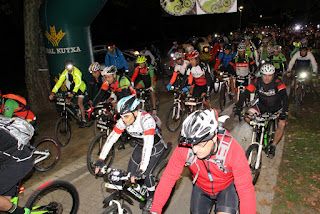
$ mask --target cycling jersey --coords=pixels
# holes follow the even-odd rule
[[[137,84],[142,84],[142,88],[147,88],[151,86],[154,88],[155,88],[156,78],[154,70],[154,68],[151,64],[150,66],[145,66],[144,68],[140,68],[140,66],[137,66],[133,74],[132,78],[132,82],[134,82],[138,79],[136,78],[139,77],[139,80]],[[139,82],[142,81],[141,83]],[[146,87],[143,87],[144,86]]]
[[[249,95],[250,92],[254,92],[255,90],[258,95],[259,99],[259,105],[263,106],[263,109],[268,112],[275,112],[281,108],[282,107],[283,108],[283,112],[288,112],[288,109],[289,103],[285,85],[278,77],[274,77],[271,83],[267,84],[263,82],[261,77],[254,79],[246,88],[245,95],[240,97],[239,101],[240,105],[244,102],[245,97]]]
[[[236,53],[235,52],[231,52],[227,55],[223,52],[222,52],[218,55],[214,69],[215,72],[218,68],[221,62],[222,64],[222,66],[227,68],[228,67],[230,66],[230,63],[232,60],[236,55]]]
[[[260,46],[259,50],[258,51],[259,59],[262,60],[266,60],[268,58],[272,51],[272,47],[270,46]]]
[[[307,56],[301,56],[300,51],[296,53],[295,53],[289,63],[288,67],[288,71],[291,71],[294,65],[296,64],[296,69],[302,68],[309,69],[311,64],[314,73],[317,73],[318,71],[318,66],[314,56],[313,55],[309,50],[306,55]]]
[[[203,62],[201,62],[193,68],[191,64],[189,64],[186,69],[187,74],[189,74],[188,83],[191,87],[194,87],[194,85],[202,86],[206,85],[211,87],[212,79],[210,75],[210,70],[209,65]]]
[[[253,43],[251,42],[250,41],[250,45],[247,46],[245,52],[246,56],[247,55],[254,60],[257,65],[259,58],[259,56],[257,50],[257,49]]]
[[[233,182],[234,182],[240,201],[240,213],[252,214],[256,213],[256,202],[254,190],[254,186],[252,184],[252,179],[248,163],[243,150],[240,145],[233,138],[224,164],[228,171],[225,173],[215,164],[211,161],[198,159],[193,164],[188,166],[194,178],[198,172],[198,176],[195,185],[202,189],[205,193],[211,196],[216,195],[220,192],[225,189]],[[188,154],[189,148],[181,147],[178,146],[173,152],[166,168],[162,175],[162,176],[156,190],[151,211],[154,212],[161,213],[162,209],[169,197],[172,189],[174,185],[179,178],[184,168]],[[215,159],[217,155],[215,154],[210,157],[210,159]],[[220,142],[221,140],[221,136],[217,135]],[[208,173],[209,170],[210,176]]]
[[[285,56],[281,53],[280,52],[278,56],[272,55],[267,58],[266,61],[274,65],[275,68],[277,73],[278,74],[283,71],[283,69],[287,70],[287,62]]]
[[[91,76],[91,77],[88,88],[89,94],[89,100],[93,100],[94,96],[94,88],[96,85],[98,89],[100,89],[104,81],[103,80],[102,76],[100,74],[97,80],[94,76]]]
[[[147,112],[139,110],[135,120],[133,124],[127,127],[120,117],[108,138],[103,148],[99,158],[101,159],[105,159],[113,145],[118,139],[124,130],[125,130],[133,137],[137,138],[137,143],[143,145],[142,154],[142,158],[140,166],[140,169],[144,171],[147,169],[149,162],[153,146],[154,146],[154,139],[156,134],[162,139],[161,135],[157,132],[156,125],[154,118]]]
[[[117,100],[119,100],[124,97],[134,94],[136,94],[135,90],[132,88],[130,79],[124,75],[121,76],[119,75],[116,76],[116,81],[113,83],[109,84],[108,81],[104,81],[99,92],[98,93],[93,102],[93,106],[95,106],[100,102],[101,102],[106,95],[108,91],[109,90],[113,92],[114,92],[115,95]]]
[[[217,44],[216,42],[210,52],[211,57],[209,61],[212,61],[217,55],[218,54],[222,52],[223,52],[223,48],[220,47],[219,42],[217,42]]]
[[[105,66],[107,67],[113,65],[115,65],[119,71],[120,68],[121,69],[129,70],[128,67],[127,61],[126,61],[125,57],[124,57],[122,52],[117,48],[115,48],[113,53],[112,54],[109,50],[107,53],[105,57]]]
[[[64,70],[59,78],[59,79],[55,86],[53,87],[52,92],[57,93],[59,89],[62,85],[65,80],[66,82],[66,86],[71,92],[71,90],[75,93],[77,93],[79,90],[84,93],[86,89],[86,85],[84,81],[82,79],[82,74],[80,70],[74,66],[72,71],[70,74],[67,69]]]
[[[254,60],[252,58],[245,54],[244,58],[237,54],[235,58],[230,62],[230,65],[232,65],[237,76],[239,76],[243,77],[247,76],[251,73],[255,71],[257,67]]]

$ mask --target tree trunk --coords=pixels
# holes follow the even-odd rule
[[[51,90],[50,85],[49,74],[45,51],[43,38],[43,34],[41,30],[39,18],[39,8],[43,0],[24,0],[24,25],[25,47],[25,78],[28,95],[28,100],[30,104],[31,108],[36,114],[51,110],[54,111],[55,105],[49,102],[48,96]]]

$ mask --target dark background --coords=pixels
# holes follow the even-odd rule
[[[168,15],[162,8],[158,0],[109,0],[93,22],[91,28],[93,45],[108,44],[116,44],[120,49],[139,48],[152,44],[156,44],[163,53],[172,45],[172,41],[184,42],[192,36],[205,36],[211,33],[228,33],[239,28],[239,11],[236,13],[177,17]],[[24,45],[23,10],[23,0],[0,0],[0,22],[2,30],[1,50],[4,56],[1,57],[1,66],[0,89],[4,92],[14,92],[25,90]],[[320,23],[319,15],[317,15],[320,10],[320,1],[310,0],[299,1],[277,0],[248,0],[246,1],[238,0],[238,6],[243,5],[244,7],[242,14],[242,27],[249,26],[273,25],[277,24],[278,26],[291,25],[295,23],[305,24],[310,22],[316,25]],[[259,18],[261,13],[264,18]]]

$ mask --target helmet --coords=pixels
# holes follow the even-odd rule
[[[246,49],[246,44],[242,42],[238,44],[237,51],[245,51]]]
[[[186,49],[186,53],[188,53],[194,50],[194,48],[191,44],[190,46],[187,46]]]
[[[265,65],[264,63],[260,69],[260,72],[263,74],[270,75],[275,73],[275,69],[274,65],[267,63]]]
[[[182,143],[194,145],[204,141],[210,140],[211,139],[217,134],[218,130],[218,117],[217,112],[214,108],[210,110],[206,109],[207,110],[198,110],[189,115],[184,121],[182,125],[181,135],[178,142]]]
[[[140,103],[140,101],[134,96],[136,95],[132,95],[125,97],[120,100],[117,105],[117,109],[120,115],[121,115],[135,111]]]
[[[308,49],[308,45],[306,44],[301,44],[300,49],[299,47],[300,50],[304,49]]]
[[[232,44],[225,44],[224,46],[224,50],[230,49],[231,51],[232,47]]]
[[[140,56],[137,58],[136,63],[139,63],[137,64],[143,63],[147,61],[147,58],[146,57],[142,55],[143,56]]]
[[[275,45],[273,48],[274,51],[281,51],[282,49],[283,48],[279,45]]]
[[[195,58],[199,56],[199,52],[196,50],[189,52],[187,58],[189,60]]]
[[[251,37],[249,35],[245,35],[244,38],[244,40],[251,40]]]
[[[100,64],[97,62],[93,62],[89,67],[88,69],[90,73],[97,71],[101,70],[100,69]]]
[[[184,58],[184,54],[180,52],[175,52],[174,55],[174,59],[177,60],[179,59]]]
[[[112,66],[105,67],[101,73],[101,75],[116,74],[117,73],[117,69],[115,65],[110,65]]]

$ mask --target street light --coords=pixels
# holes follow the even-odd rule
[[[242,11],[244,7],[242,5],[238,7],[238,9],[240,12],[240,21],[239,28],[241,31],[241,23]]]

